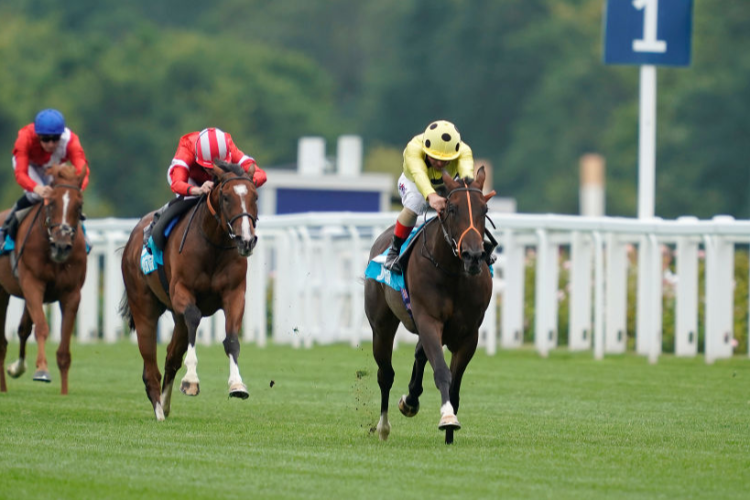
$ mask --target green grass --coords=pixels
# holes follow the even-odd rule
[[[210,499],[233,498],[577,498],[746,498],[750,489],[750,361],[739,358],[706,366],[702,359],[661,358],[656,366],[635,355],[609,357],[598,363],[588,354],[552,353],[549,359],[540,359],[530,350],[504,351],[492,358],[479,351],[464,377],[460,420],[463,426],[454,445],[446,446],[438,429],[439,399],[428,367],[420,414],[411,420],[401,416],[396,406],[411,373],[412,347],[404,344],[393,354],[397,378],[391,396],[391,438],[383,443],[370,430],[379,420],[379,391],[369,343],[357,349],[342,345],[296,350],[287,347],[243,345],[240,366],[251,395],[246,402],[227,398],[228,363],[221,346],[198,347],[201,396],[192,399],[174,391],[170,418],[156,423],[141,380],[142,363],[137,348],[128,342],[114,345],[74,345],[69,396],[59,396],[59,374],[54,363],[54,346],[48,347],[54,381],[50,385],[32,382],[29,373],[17,380],[8,379],[9,393],[0,395],[0,498],[17,499],[51,498],[71,499],[166,498]],[[17,343],[10,344],[7,363],[16,359]],[[37,348],[30,346],[29,361],[33,364]],[[164,348],[158,354],[163,365]]]

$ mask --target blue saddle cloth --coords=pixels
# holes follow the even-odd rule
[[[144,274],[149,274],[155,271],[164,265],[163,258],[163,252],[156,247],[152,236],[150,236],[148,241],[143,246],[141,256],[141,267]],[[179,219],[179,217],[176,217],[171,220],[165,229],[164,235],[168,237]]]
[[[369,261],[365,273],[365,277],[373,279],[378,282],[387,284],[396,291],[401,291],[406,289],[403,274],[394,272],[388,269],[384,266],[385,262],[385,258],[390,250],[390,245],[380,255]],[[405,253],[416,235],[429,221],[413,229],[405,241],[400,250],[400,256]]]
[[[388,246],[385,251],[368,262],[365,272],[365,277],[388,285],[395,290],[403,293],[406,288],[403,274],[394,272],[384,267],[385,257],[390,249]],[[403,255],[409,248],[414,238],[432,219],[432,218],[421,225],[413,229],[401,248],[400,255]],[[494,276],[493,266],[489,265],[490,276]]]

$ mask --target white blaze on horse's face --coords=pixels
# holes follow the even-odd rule
[[[241,205],[242,213],[248,213],[246,201],[246,197],[248,193],[247,186],[238,184],[234,186],[234,190],[240,199]],[[246,241],[252,239],[251,225],[249,217],[242,217],[242,239]]]
[[[68,208],[70,204],[70,194],[67,190],[63,196],[63,211],[62,224],[65,225],[70,225],[72,224],[68,224],[67,218],[67,214]]]

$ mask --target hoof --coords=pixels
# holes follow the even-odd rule
[[[452,414],[448,414],[441,417],[438,428],[441,430],[445,430],[449,429],[456,430],[460,429],[462,427],[458,421],[456,416]]]
[[[199,382],[190,382],[182,381],[181,384],[180,389],[183,394],[190,396],[198,396],[200,392]]]
[[[229,397],[233,397],[238,398],[244,400],[249,398],[249,394],[246,385],[243,383],[234,383],[229,389]]]
[[[27,367],[26,362],[19,359],[13,363],[8,366],[6,371],[9,376],[13,378],[18,378],[26,372]]]
[[[398,403],[398,407],[400,411],[404,416],[408,417],[412,417],[416,416],[419,410],[419,404],[412,406],[408,405],[406,401],[406,395],[402,395]]]
[[[49,372],[45,370],[38,370],[34,373],[33,378],[33,380],[36,381],[41,382],[50,383],[52,379]]]

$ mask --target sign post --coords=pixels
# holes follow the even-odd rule
[[[655,166],[656,148],[656,65],[675,66],[686,66],[690,65],[691,49],[692,11],[693,0],[607,0],[606,10],[604,60],[606,64],[640,65],[639,153],[638,217],[642,219],[654,217]]]
[[[640,65],[639,139],[638,170],[638,219],[652,219],[655,214],[656,107],[656,90],[657,84],[656,65],[685,66],[690,65],[691,47],[692,11],[693,0],[606,0],[604,63]],[[661,351],[662,264],[660,247],[655,236],[642,236],[639,244],[638,259],[638,287],[636,351],[640,354],[647,355],[651,363],[655,363]]]

